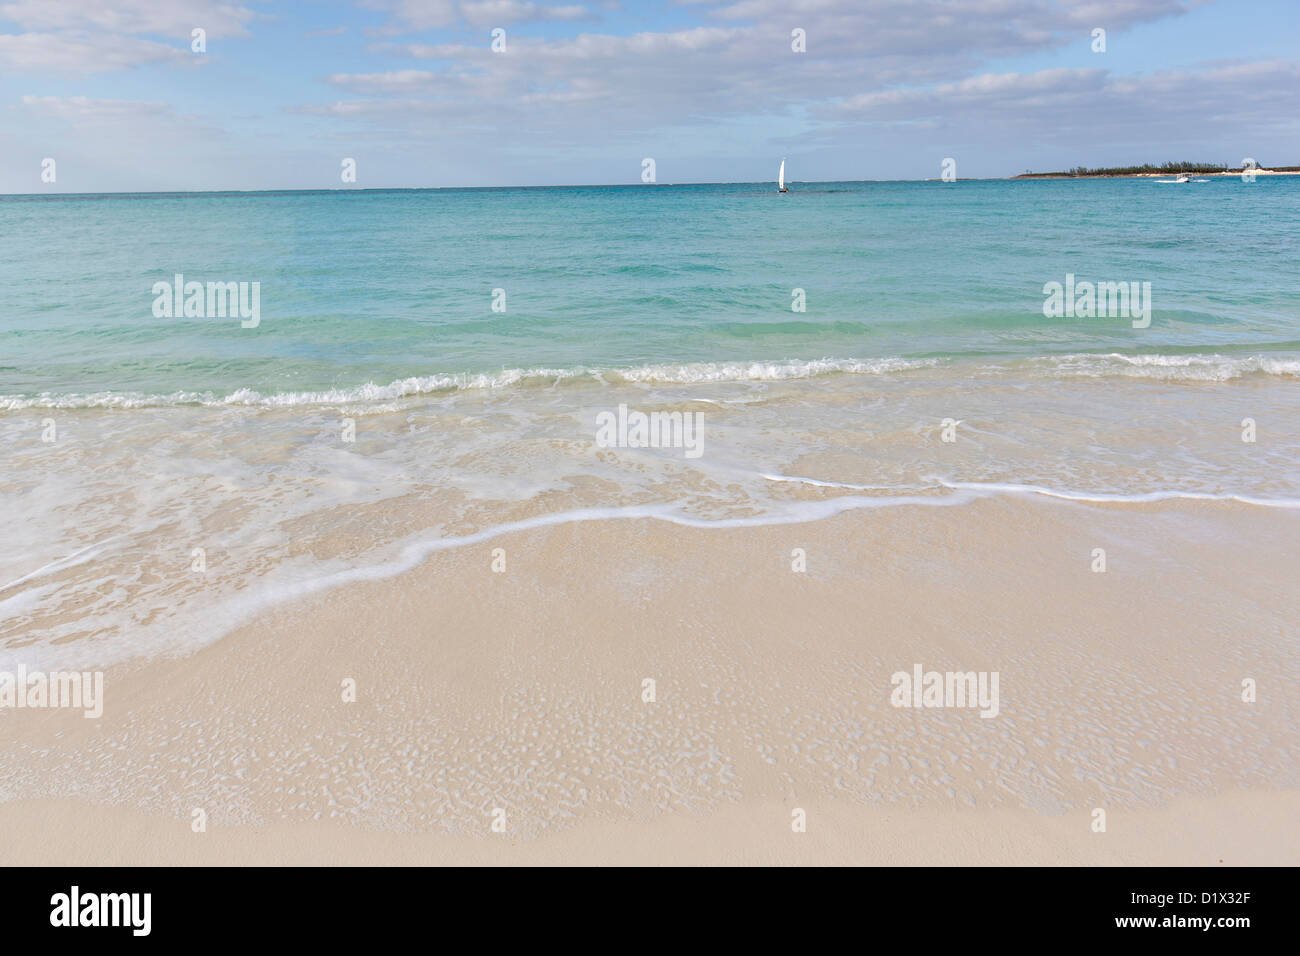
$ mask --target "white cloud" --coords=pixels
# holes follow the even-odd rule
[[[989,59],[1051,50],[1071,41],[1086,43],[1095,17],[1102,17],[1111,31],[1185,11],[1183,0],[1120,0],[1069,5],[1050,0],[969,0],[960,5],[941,0],[743,0],[723,5],[693,5],[713,25],[628,35],[589,32],[547,40],[512,33],[506,54],[493,52],[485,36],[479,43],[385,43],[370,45],[369,52],[401,58],[440,62],[444,69],[435,85],[427,77],[416,81],[378,81],[373,74],[332,76],[333,84],[367,95],[428,93],[461,99],[463,109],[508,116],[511,128],[642,129],[661,123],[699,125],[733,117],[786,116],[855,94],[893,96],[887,91],[963,81]],[[407,25],[459,22],[470,10],[524,10],[528,0],[482,0],[478,4],[405,0],[390,5],[374,0]],[[790,49],[792,24],[806,31],[808,54],[795,54]],[[391,111],[358,103],[349,108],[352,116]],[[442,101],[430,108],[454,116],[457,104]]]
[[[0,0],[0,21],[17,24],[21,33],[0,33],[0,69],[7,72],[98,73],[127,69],[151,63],[196,64],[189,47],[193,29],[205,29],[208,40],[248,35],[247,25],[257,14],[243,6],[211,0],[14,0],[6,3]],[[171,46],[159,39],[179,41],[184,45]]]
[[[839,142],[852,140],[859,128],[878,141],[911,135],[922,125],[932,131],[931,141],[954,143],[1016,143],[1026,156],[1042,148],[1055,156],[1067,155],[1086,165],[1104,165],[1106,155],[1121,163],[1189,158],[1236,162],[1244,155],[1254,155],[1261,144],[1290,143],[1293,151],[1300,136],[1300,63],[1284,61],[1220,64],[1199,70],[1172,70],[1138,76],[1116,76],[1100,69],[1054,69],[1025,74],[987,74],[926,89],[875,92],[859,95],[815,111],[820,118],[833,121]],[[1274,157],[1271,162],[1296,162],[1295,154]]]
[[[247,25],[256,15],[248,8],[219,0],[14,0],[7,3],[0,2],[0,20],[12,21],[24,30],[57,31],[94,29],[117,35],[152,35],[189,38],[192,28],[204,28],[210,37],[247,35]]]
[[[429,71],[411,69],[377,74],[333,74],[327,79],[331,84],[358,92],[371,93],[395,93],[429,89],[437,75]]]
[[[584,6],[575,4],[547,5],[521,0],[466,0],[460,4],[461,17],[475,26],[507,26],[512,24],[543,21],[569,21],[591,19],[594,15]]]
[[[104,99],[81,96],[62,97],[25,95],[21,101],[23,107],[37,114],[81,123],[90,120],[117,120],[146,116],[159,116],[172,113],[170,105],[162,102]]]
[[[1104,122],[1109,114],[1145,117],[1144,121],[1189,113],[1209,119],[1216,104],[1229,105],[1241,114],[1256,113],[1263,103],[1270,111],[1289,104],[1291,116],[1300,115],[1300,64],[1283,60],[1221,65],[1197,71],[1179,70],[1119,78],[1102,69],[1051,69],[1025,74],[986,74],[925,89],[893,90],[860,94],[822,111],[829,116],[875,121],[912,122],[919,118],[977,116],[984,120],[996,114],[1010,114],[1025,122],[1037,123],[1050,114],[1056,127]],[[1194,88],[1197,95],[1189,100],[1187,91]]]
[[[414,32],[467,23],[475,27],[506,27],[519,24],[549,21],[569,21],[595,19],[595,15],[586,5],[570,3],[538,3],[531,0],[400,0],[363,0],[361,6],[387,11],[392,19],[380,32],[388,33]]]
[[[49,72],[84,74],[121,70],[148,63],[165,63],[188,64],[193,62],[188,50],[177,49],[155,41],[127,37],[70,35],[49,33],[24,33],[15,35],[0,34],[0,71],[28,73]]]

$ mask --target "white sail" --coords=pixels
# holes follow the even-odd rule
[[[778,177],[778,186],[780,189],[784,189],[785,160],[783,159],[780,166]]]

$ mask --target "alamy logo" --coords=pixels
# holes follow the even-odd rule
[[[1132,328],[1143,329],[1149,327],[1151,319],[1151,285],[1149,281],[1092,282],[1088,281],[1077,282],[1073,273],[1067,274],[1065,284],[1051,280],[1043,285],[1044,302],[1042,307],[1043,315],[1048,318],[1076,317],[1081,318],[1108,317],[1132,318]]]
[[[155,318],[214,318],[239,317],[243,328],[256,328],[260,322],[260,281],[214,282],[185,281],[182,274],[175,274],[173,284],[163,280],[154,283],[152,293],[155,297],[152,309]]]
[[[103,672],[28,672],[25,666],[20,666],[16,672],[0,671],[0,708],[60,708],[83,709],[86,719],[98,719],[103,713]]]
[[[135,936],[149,936],[151,929],[151,893],[81,893],[78,886],[73,885],[68,893],[56,893],[51,898],[50,925],[56,927],[131,927]]]
[[[702,414],[697,412],[652,412],[648,414],[634,409],[629,410],[626,404],[619,404],[617,413],[603,410],[596,417],[596,444],[602,448],[618,447],[631,448],[683,448],[685,458],[698,458],[702,453]]]
[[[890,697],[891,704],[897,708],[937,708],[980,707],[980,718],[995,718],[999,712],[999,672],[924,672],[920,663],[914,665],[912,673],[900,671],[892,674],[891,683],[894,687]]]

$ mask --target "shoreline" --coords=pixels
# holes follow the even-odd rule
[[[0,665],[40,670],[97,668],[133,658],[185,655],[295,600],[378,579],[395,580],[440,553],[491,551],[517,535],[574,533],[583,525],[659,526],[654,534],[792,534],[821,538],[827,518],[845,511],[893,524],[911,519],[873,516],[965,511],[979,498],[1010,510],[1043,502],[1093,502],[1125,508],[1157,504],[1215,515],[1239,502],[1260,513],[1297,511],[1295,464],[1285,432],[1300,399],[1288,385],[1300,363],[1248,358],[1141,362],[1104,357],[1076,363],[1074,377],[1011,377],[991,369],[956,378],[921,368],[902,375],[840,376],[772,383],[578,385],[410,398],[363,411],[325,406],[69,410],[57,414],[59,442],[41,444],[41,413],[0,417],[14,443],[10,484],[19,514],[0,565]],[[622,406],[704,418],[697,458],[674,446],[601,448],[596,441],[600,416]],[[1079,407],[1090,407],[1090,429],[1076,427]],[[200,433],[208,437],[200,445],[177,437]],[[60,517],[73,506],[77,522]]]

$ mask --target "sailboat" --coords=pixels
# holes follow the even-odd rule
[[[778,176],[778,184],[779,192],[784,193],[789,191],[784,183],[785,165],[785,160],[783,159],[780,165]]]

